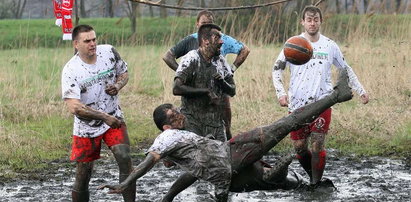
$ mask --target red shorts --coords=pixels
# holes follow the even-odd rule
[[[75,136],[73,134],[72,151],[70,160],[80,162],[90,162],[96,160],[100,158],[101,143],[104,139],[105,144],[109,147],[120,144],[125,144],[129,145],[129,140],[127,132],[127,128],[124,124],[118,129],[114,129],[110,128],[103,134],[97,137],[93,138],[87,138]]]
[[[328,132],[330,123],[331,121],[331,112],[332,112],[331,108],[329,108],[323,112],[320,116],[307,126],[304,127],[299,129],[300,130],[292,131],[290,134],[291,139],[294,140],[306,139],[310,133],[315,132],[324,134]]]

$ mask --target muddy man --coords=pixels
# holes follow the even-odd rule
[[[100,189],[107,188],[111,189],[108,193],[120,193],[134,185],[137,179],[144,175],[158,162],[162,159],[173,162],[196,178],[208,181],[215,185],[215,196],[217,201],[227,201],[229,191],[233,191],[261,189],[265,186],[246,187],[247,183],[242,183],[236,184],[244,179],[242,173],[247,172],[247,174],[253,173],[245,170],[256,168],[264,180],[268,183],[277,179],[285,184],[277,188],[289,187],[292,188],[297,186],[299,177],[289,177],[287,170],[285,165],[284,168],[274,167],[274,169],[261,169],[260,163],[260,159],[266,154],[291,131],[298,129],[313,121],[317,117],[325,110],[337,103],[343,102],[352,99],[352,94],[351,89],[348,85],[348,78],[346,70],[341,70],[337,84],[332,93],[322,99],[301,108],[275,122],[270,125],[258,127],[247,132],[241,133],[228,141],[222,142],[202,137],[188,131],[183,130],[185,120],[185,116],[178,111],[170,104],[163,104],[156,108],[153,114],[153,119],[157,126],[162,132],[155,140],[153,144],[147,151],[147,156],[132,172],[128,178],[118,185],[104,185],[99,187]],[[175,188],[175,194],[192,184],[192,181],[187,181],[185,186],[180,186]],[[163,201],[171,201],[174,196],[165,199],[164,197]],[[288,163],[281,163],[279,164],[286,165]]]
[[[89,192],[88,188],[93,168],[93,162],[100,158],[101,143],[104,141],[113,153],[119,167],[120,173],[120,182],[127,178],[132,169],[129,144],[129,140],[126,127],[121,109],[119,105],[118,93],[128,82],[127,64],[121,58],[115,48],[110,45],[97,45],[95,32],[91,26],[87,25],[79,25],[73,29],[72,35],[73,45],[77,52],[67,63],[64,68],[62,74],[62,92],[63,98],[69,110],[74,116],[73,139],[71,158],[72,161],[76,161],[77,165],[75,179],[72,192],[72,200],[78,202],[89,201]],[[123,197],[125,201],[135,201],[135,186],[131,186],[123,192]]]

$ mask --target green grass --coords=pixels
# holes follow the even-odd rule
[[[137,19],[137,32],[135,36],[132,36],[130,28],[130,22],[128,18],[85,18],[80,20],[79,24],[89,24],[93,26],[97,32],[99,43],[108,43],[117,46],[128,45],[160,45],[174,43],[190,33],[195,32],[195,17],[169,17],[165,19],[159,18],[142,17]],[[225,15],[217,19],[217,24],[221,25],[226,33],[249,42],[258,43],[270,43],[283,42],[289,37],[301,33],[301,27],[294,13],[282,16],[278,16],[278,14],[260,16],[259,18],[252,15],[239,13],[235,14]],[[342,41],[349,40],[356,35],[373,33],[369,36],[376,39],[387,35],[398,38],[403,38],[404,33],[403,26],[411,26],[411,15],[329,15],[324,17],[324,22],[322,26],[322,30],[335,40]],[[71,41],[62,41],[62,35],[61,28],[54,25],[54,19],[27,19],[23,20],[0,20],[0,49],[22,48],[55,47],[71,47]],[[374,43],[381,43],[378,39]],[[254,25],[264,25],[255,27]]]
[[[164,44],[170,41],[174,42],[179,39],[194,31],[195,18],[180,18],[170,17],[166,19],[154,18],[139,18],[137,24],[137,33],[135,38],[131,37],[130,21],[126,18],[105,18],[81,19],[79,24],[91,24],[97,32],[99,43],[108,43],[117,46],[123,45],[144,44]],[[5,49],[29,47],[29,48],[46,47],[71,47],[71,41],[62,41],[62,33],[61,28],[54,25],[54,19],[32,19],[28,20],[0,20],[0,49]]]

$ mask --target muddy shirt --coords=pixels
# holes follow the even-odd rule
[[[99,111],[105,112],[118,118],[123,119],[122,112],[119,105],[118,95],[114,96],[108,95],[105,91],[106,85],[115,83],[118,75],[127,72],[127,65],[120,57],[117,51],[110,45],[98,45],[96,50],[97,60],[95,64],[87,64],[82,61],[78,54],[74,55],[65,66],[62,72],[62,98],[71,98],[78,99],[87,106],[88,106]],[[96,137],[102,134],[110,128],[110,127],[101,120],[87,120],[75,116],[74,120],[73,135],[81,137]]]
[[[176,56],[177,59],[187,54],[189,51],[194,50],[199,48],[198,39],[198,33],[194,33],[186,37],[179,42],[173,47],[169,50]],[[236,54],[238,55],[243,47],[243,44],[230,36],[223,34],[221,38],[223,40],[223,44],[221,48],[221,55],[225,56],[228,54]]]
[[[154,152],[160,155],[162,159],[174,162],[187,172],[198,178],[211,182],[217,187],[221,189],[228,189],[231,178],[231,170],[229,148],[226,142],[222,142],[202,137],[188,131],[173,129],[168,129],[161,133],[155,140],[152,146],[146,152]]]
[[[195,88],[207,88],[212,90],[219,99],[216,104],[210,104],[210,99],[208,95],[194,96],[196,97],[182,96],[181,99],[182,100],[181,111],[187,118],[188,130],[192,131],[201,136],[211,135],[220,140],[221,141],[225,141],[223,116],[224,98],[225,95],[221,87],[215,82],[213,75],[217,72],[229,83],[234,84],[232,72],[230,67],[223,56],[214,57],[210,63],[204,60],[198,50],[191,51],[183,57],[177,69],[175,78],[179,78],[182,80],[183,84]],[[200,127],[211,127],[212,129],[191,130],[190,128],[194,128],[198,129]]]
[[[331,76],[331,66],[333,65],[339,68],[346,68],[347,70],[350,81],[350,85],[359,95],[363,95],[365,91],[351,67],[346,62],[341,51],[336,43],[330,39],[320,34],[320,37],[318,41],[314,43],[310,42],[313,48],[313,55],[310,61],[303,65],[294,65],[286,61],[283,50],[280,53],[275,63],[278,64],[284,61],[290,67],[291,75],[288,93],[289,101],[289,111],[291,112],[298,108],[314,102],[330,94],[333,90],[333,86]],[[272,72],[274,85],[276,90],[277,98],[286,95],[282,81],[282,73],[284,69],[274,67]],[[302,33],[300,36],[305,37]]]

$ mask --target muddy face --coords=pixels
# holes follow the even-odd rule
[[[171,125],[173,129],[182,129],[184,128],[185,120],[186,119],[184,115],[177,110],[175,109],[170,109],[168,113],[170,125]]]
[[[221,47],[223,43],[222,39],[221,38],[222,35],[221,32],[215,29],[212,29],[212,34],[209,46],[208,45],[208,50],[211,54],[213,56],[219,56],[221,53]]]

